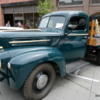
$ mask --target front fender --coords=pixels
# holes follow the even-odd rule
[[[10,86],[15,89],[19,89],[24,83],[27,78],[32,71],[34,69],[40,64],[44,62],[51,61],[57,64],[60,71],[60,74],[62,78],[65,74],[65,63],[64,58],[62,54],[59,50],[55,48],[52,48],[48,47],[50,48],[46,50],[45,48],[45,50],[33,51],[22,54],[15,57],[10,60],[11,67],[11,71],[15,78],[15,86],[11,84]]]

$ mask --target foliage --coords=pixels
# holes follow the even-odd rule
[[[52,0],[44,0],[44,2],[40,0],[39,0],[38,5],[38,11],[40,16],[42,16],[48,13],[52,12],[55,7],[53,4]]]

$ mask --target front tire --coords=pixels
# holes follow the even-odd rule
[[[46,96],[48,94],[52,87],[55,81],[56,76],[55,71],[52,65],[48,63],[44,63],[44,64],[39,65],[36,69],[32,71],[32,72],[26,81],[23,88],[23,93],[26,100],[40,100]]]

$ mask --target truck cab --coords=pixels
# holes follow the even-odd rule
[[[80,59],[84,57],[86,50],[87,44],[86,46],[88,36],[88,32],[89,26],[88,27],[89,20],[88,16],[85,13],[76,11],[77,12],[73,11],[60,12],[62,11],[58,12],[55,12],[44,16],[41,21],[39,25],[39,28],[42,29],[46,29],[50,31],[50,30],[53,31],[53,30],[58,31],[61,33],[60,41],[57,47],[63,54],[66,61],[72,61],[70,60]],[[80,24],[83,19],[84,21],[84,23],[82,24]]]
[[[97,46],[97,38],[94,37],[95,34],[97,34],[96,29],[96,25],[95,20],[91,21],[91,23],[89,23],[89,18],[87,14],[83,12],[79,11],[58,11],[43,16],[40,21],[38,27],[38,29],[32,30],[20,30],[12,31],[14,30],[4,31],[0,32],[0,44],[1,48],[0,57],[0,65],[1,63],[0,72],[1,77],[0,79],[1,81],[6,80],[10,87],[17,90],[23,87],[23,93],[26,100],[39,100],[43,98],[48,94],[52,87],[55,81],[57,75],[61,76],[59,77],[64,77],[64,76],[73,72],[90,63],[82,59],[87,58],[88,55],[92,54],[96,56],[96,58],[100,58],[100,47],[99,43]],[[96,61],[99,63],[99,60]]]

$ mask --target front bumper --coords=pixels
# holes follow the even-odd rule
[[[15,90],[18,90],[17,87],[15,79],[11,71],[9,70],[11,69],[5,68],[6,69],[0,68],[0,81],[2,82],[3,81],[9,85],[10,87],[11,88]]]
[[[13,76],[11,71],[8,67],[8,63],[11,58],[8,52],[3,50],[0,50],[0,81],[3,81],[9,84],[11,86],[9,87],[13,87],[11,85],[11,83],[15,84],[15,81],[14,76]]]
[[[4,59],[5,59],[5,55],[9,53],[5,52],[7,53],[4,52],[2,47],[0,46],[0,81],[4,81],[2,80],[7,79],[8,81],[9,76],[6,72],[6,68],[7,70],[6,66],[4,67],[3,68],[2,61],[1,60]],[[7,55],[6,57],[8,58]]]
[[[10,76],[5,72],[3,71],[5,70],[0,69],[0,81],[4,81],[2,80],[7,79],[7,80],[9,84],[9,78]]]

